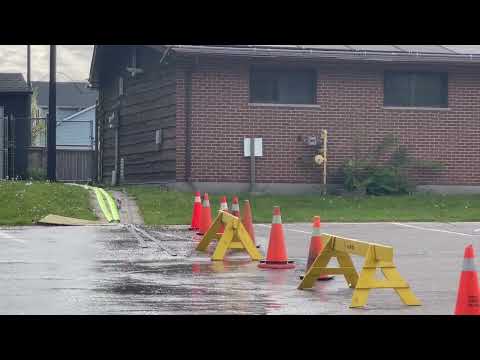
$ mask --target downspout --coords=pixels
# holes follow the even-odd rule
[[[114,130],[115,151],[115,161],[113,174],[115,175],[112,178],[112,186],[117,186],[119,183],[119,162],[120,157],[119,140],[119,132],[120,120],[120,116],[118,116],[118,123]],[[117,114],[120,114],[120,110],[119,108]]]
[[[94,124],[91,124],[91,128],[92,156],[92,168],[91,172],[92,178],[92,183],[98,183],[98,157],[99,151],[98,147],[99,133],[98,129],[99,109],[99,101],[97,98],[95,109],[95,117]]]
[[[124,88],[125,84],[123,76],[121,76],[118,81],[119,93],[117,105],[116,110],[115,109],[117,119],[116,124],[114,131],[115,151],[115,158],[114,177],[112,182],[112,186],[118,186],[120,183],[120,138],[119,132],[120,134],[121,121],[122,117],[121,114],[123,109],[125,94]]]
[[[104,164],[103,151],[104,142],[105,120],[105,112],[103,108],[103,101],[99,103],[101,107],[97,110],[99,115],[96,119],[96,125],[98,130],[97,149],[97,180],[100,185],[104,182],[104,173],[103,168]]]

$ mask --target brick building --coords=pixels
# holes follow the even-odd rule
[[[123,46],[95,46],[89,82],[99,89],[97,136],[99,141],[98,170],[102,182],[135,183],[163,183],[186,189],[226,190],[245,191],[253,181],[258,191],[297,192],[317,190],[322,182],[323,168],[312,161],[318,149],[304,140],[315,138],[319,141],[323,129],[328,131],[327,183],[331,185],[342,184],[341,165],[355,153],[367,153],[388,134],[394,134],[415,158],[423,160],[443,161],[445,168],[439,172],[412,170],[411,175],[418,184],[431,189],[454,191],[476,191],[480,181],[480,54],[465,53],[447,46],[383,45],[305,45],[204,46],[168,45]],[[251,162],[244,152],[244,138],[262,138],[262,156],[255,157],[255,178],[252,180]]]

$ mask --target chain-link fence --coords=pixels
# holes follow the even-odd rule
[[[0,107],[0,179],[12,179],[19,178],[39,180],[46,180],[47,166],[47,146],[48,122],[45,117],[29,118],[20,118],[5,114],[3,107]],[[70,120],[57,122],[56,173],[58,181],[86,182],[94,180],[95,175],[94,160],[95,153],[94,126],[93,120],[81,121]],[[21,130],[25,126],[26,131]],[[23,124],[20,128],[18,124]]]

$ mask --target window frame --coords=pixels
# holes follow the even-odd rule
[[[383,107],[386,108],[413,109],[449,109],[449,73],[446,71],[437,71],[415,70],[385,70],[383,74]],[[418,75],[425,75],[423,74],[435,75],[439,76],[443,86],[441,97],[442,97],[442,102],[435,105],[416,105],[415,102],[416,83]],[[408,99],[409,97],[409,105],[393,104],[391,103],[387,104],[386,87],[387,79],[388,75],[404,75],[408,76],[409,90]]]
[[[318,107],[317,97],[318,81],[318,72],[316,68],[312,67],[299,67],[299,68],[280,66],[256,65],[251,65],[249,68],[249,72],[248,79],[249,77],[248,90],[248,104],[254,106],[274,106],[305,107]],[[267,72],[287,74],[298,73],[307,73],[311,76],[312,94],[312,102],[301,102],[303,103],[288,102],[260,101],[253,99],[252,94],[253,77],[256,72],[263,72]],[[278,84],[276,90],[278,93]]]

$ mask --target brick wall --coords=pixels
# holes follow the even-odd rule
[[[361,153],[368,153],[385,135],[393,133],[415,158],[426,160],[442,160],[447,167],[441,172],[412,172],[412,177],[418,184],[433,185],[477,185],[480,179],[480,72],[474,68],[454,66],[445,67],[420,65],[416,66],[373,64],[341,64],[313,63],[301,65],[317,70],[317,104],[313,107],[260,106],[249,103],[249,63],[237,60],[200,58],[193,66],[192,85],[192,160],[191,181],[210,182],[249,182],[250,158],[243,158],[243,138],[252,136],[263,137],[264,156],[256,162],[257,183],[321,183],[321,170],[314,165],[303,161],[303,157],[312,157],[315,151],[297,139],[300,135],[320,135],[322,128],[329,131],[328,183],[340,183],[342,179],[339,171],[343,162],[354,154],[354,137],[359,139]],[[438,110],[387,109],[383,107],[383,71],[399,69],[449,71],[449,108]],[[185,181],[185,70],[189,65],[180,62],[177,67],[177,169],[177,181]],[[300,65],[284,63],[287,67]]]

